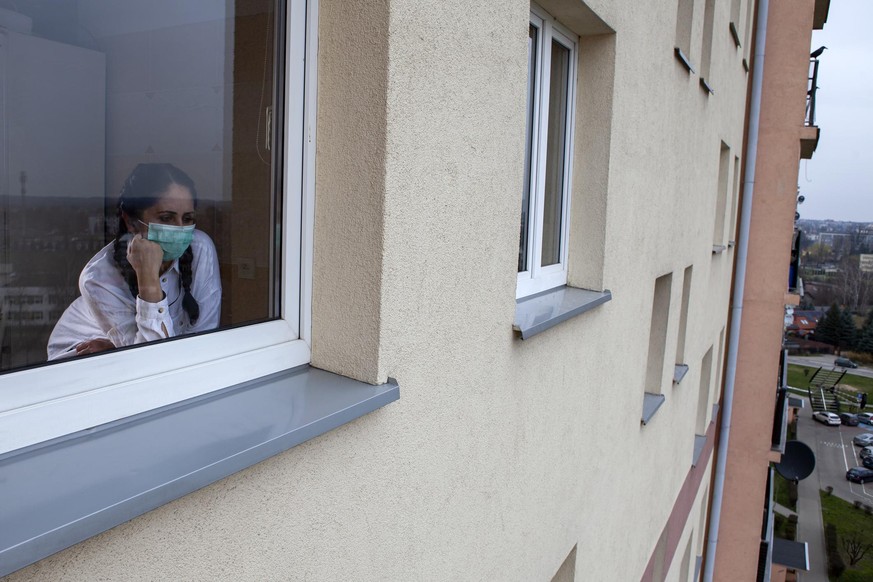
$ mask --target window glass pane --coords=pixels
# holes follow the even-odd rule
[[[541,257],[543,266],[560,263],[564,188],[564,174],[566,151],[570,65],[570,50],[556,41],[552,41],[551,59],[548,128],[545,179],[542,252]]]
[[[536,64],[538,37],[538,30],[532,23],[529,27],[527,99],[524,177],[520,232],[520,242],[518,266],[518,271],[523,272],[529,270],[528,261],[530,239],[531,170],[532,166],[533,145],[534,103],[537,71]]]
[[[82,341],[86,351],[99,351],[277,317],[276,230],[278,201],[273,160],[277,153],[270,127],[282,127],[280,111],[272,112],[275,93],[276,12],[272,1],[203,0],[198,2],[154,2],[143,0],[50,0],[10,4],[19,14],[12,29],[0,29],[0,293],[0,371],[47,361],[47,349],[53,358],[74,357]]]

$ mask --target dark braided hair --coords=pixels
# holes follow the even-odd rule
[[[125,215],[141,220],[143,212],[156,204],[171,185],[175,184],[187,188],[191,193],[196,208],[197,195],[193,180],[183,171],[169,163],[144,163],[137,166],[125,181],[120,193],[117,208],[119,227],[114,243],[114,260],[128,286],[132,295],[135,299],[139,292],[136,272],[127,259],[127,247],[130,238],[124,216]],[[179,259],[179,266],[184,293],[182,299],[182,306],[192,325],[196,323],[200,312],[198,303],[191,292],[193,253],[190,245]]]

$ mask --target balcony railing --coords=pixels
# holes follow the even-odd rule
[[[806,106],[806,111],[805,126],[815,126],[815,109],[817,85],[817,79],[819,63],[819,58],[811,58],[809,66],[808,86]]]
[[[789,272],[788,288],[789,292],[802,295],[800,277],[799,278],[800,268],[801,244],[802,230],[795,228],[793,235]]]

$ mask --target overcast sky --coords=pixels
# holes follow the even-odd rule
[[[823,30],[813,32],[811,51],[823,45],[829,47],[820,58],[816,115],[816,123],[821,129],[818,146],[811,160],[802,160],[799,169],[800,192],[806,200],[798,209],[802,218],[873,222],[873,33],[873,0],[837,0],[830,3],[828,18]]]

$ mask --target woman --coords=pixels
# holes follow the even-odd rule
[[[80,296],[66,310],[52,332],[48,345],[48,360],[90,353],[213,329],[219,325],[221,288],[216,250],[210,238],[204,233],[195,229],[196,190],[190,177],[172,164],[139,164],[123,184],[118,203],[119,231],[114,241],[99,251],[84,268],[79,279]]]

